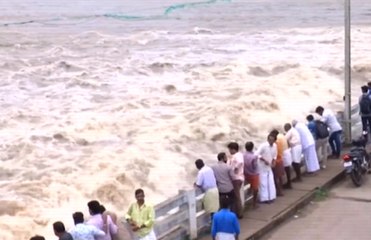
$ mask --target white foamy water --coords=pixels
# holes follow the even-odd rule
[[[72,226],[71,212],[85,210],[87,201],[97,199],[122,216],[133,199],[133,190],[138,187],[144,187],[149,200],[156,203],[177,193],[178,189],[189,188],[195,179],[194,160],[199,157],[213,163],[217,151],[225,151],[225,144],[232,139],[242,143],[250,139],[260,142],[271,128],[297,117],[302,117],[319,104],[339,110],[342,106],[343,86],[343,18],[342,1],[330,0],[288,1],[280,0],[242,1],[182,1],[178,0],[154,1],[121,1],[117,0],[101,1],[14,0],[0,2],[0,109],[1,113],[0,188],[0,239],[26,239],[37,233],[52,238],[52,222],[62,219],[68,227]],[[370,79],[371,64],[370,27],[371,5],[368,1],[353,0],[353,60],[354,92],[358,94],[359,85]]]

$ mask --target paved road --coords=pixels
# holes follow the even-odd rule
[[[328,194],[328,197],[319,201],[314,201],[299,212],[287,222],[280,226],[275,230],[263,237],[264,240],[342,240],[348,240],[352,239],[361,240],[367,240],[371,239],[371,175],[368,175],[364,184],[359,188],[354,187],[350,178],[348,178],[334,187]]]

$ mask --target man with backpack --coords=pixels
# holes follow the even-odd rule
[[[322,106],[318,106],[315,111],[320,117],[321,115],[321,121],[325,123],[328,126],[330,135],[329,138],[329,142],[332,152],[332,154],[328,157],[334,159],[338,159],[340,156],[341,151],[342,147],[341,144],[341,140],[342,128],[335,115],[329,108],[325,110]]]
[[[321,168],[325,170],[327,162],[328,154],[327,149],[327,145],[329,134],[328,126],[325,123],[318,119],[315,119],[313,115],[309,114],[306,118],[308,122],[308,125],[307,125],[315,140],[315,146],[319,162],[321,163]]]
[[[361,86],[362,94],[359,99],[359,107],[360,111],[359,112],[361,117],[362,123],[363,132],[364,131],[370,132],[369,130],[371,126],[371,100],[370,96],[368,92],[368,86]]]

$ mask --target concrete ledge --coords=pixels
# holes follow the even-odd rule
[[[345,178],[345,173],[346,172],[342,171],[326,182],[320,186],[306,194],[289,207],[281,212],[280,214],[276,216],[271,220],[267,223],[260,229],[248,237],[243,239],[251,240],[255,240],[258,239],[276,227],[277,227],[286,220],[292,216],[300,209],[304,207],[310,203],[314,198],[316,194],[316,190],[320,189],[324,189],[328,190],[330,188],[335,184]]]

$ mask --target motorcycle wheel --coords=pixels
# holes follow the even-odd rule
[[[350,176],[352,180],[352,181],[356,187],[360,187],[362,184],[362,177],[361,168],[360,170],[357,166],[357,168],[353,169],[350,174]]]

